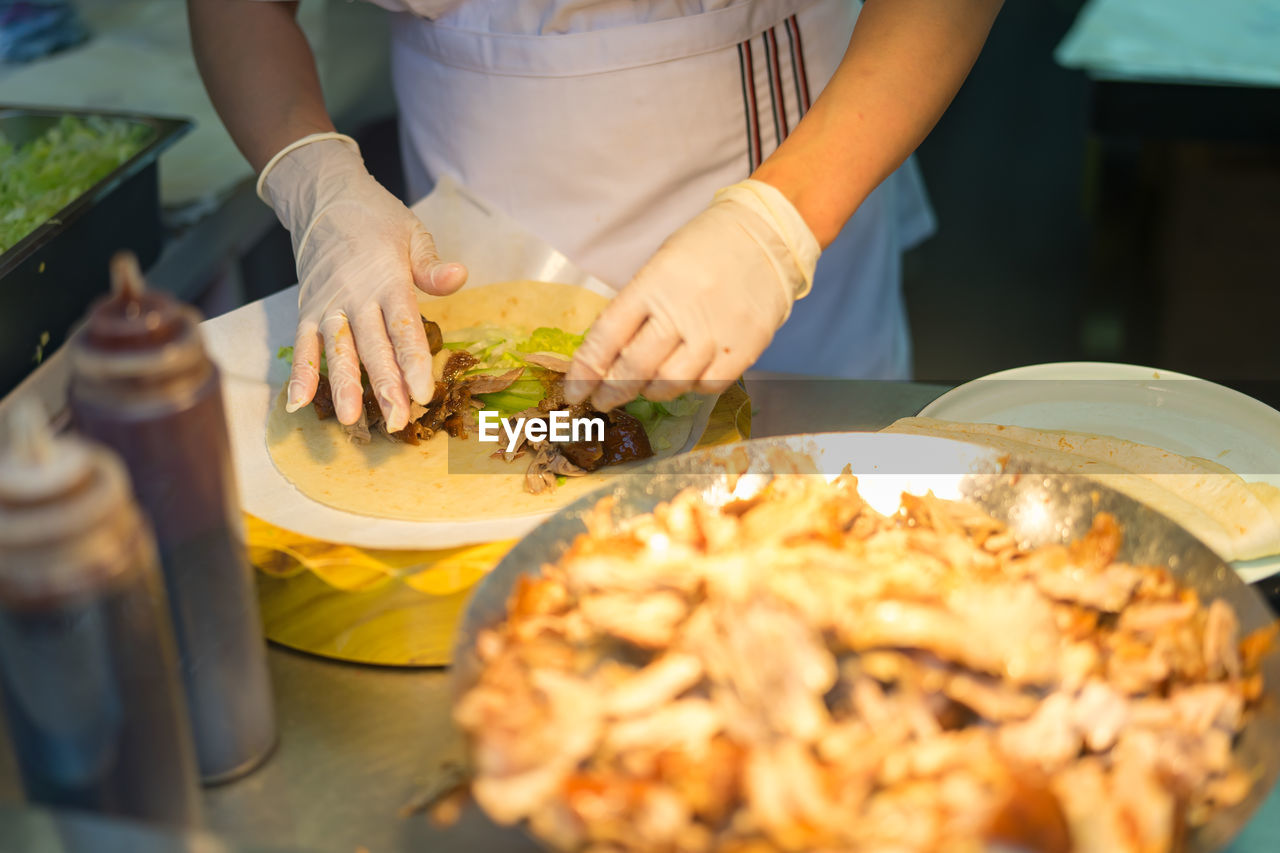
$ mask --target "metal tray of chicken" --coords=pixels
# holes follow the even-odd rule
[[[1234,608],[1242,636],[1271,624],[1276,617],[1258,591],[1243,581],[1221,558],[1180,526],[1127,496],[1080,475],[1063,474],[1025,458],[950,439],[874,433],[833,433],[761,439],[687,454],[657,462],[569,505],[520,541],[476,589],[461,619],[454,646],[453,689],[456,698],[476,683],[481,667],[474,648],[479,631],[504,621],[509,598],[520,575],[537,575],[543,565],[557,560],[578,535],[586,532],[585,518],[603,498],[612,498],[611,516],[615,522],[648,512],[687,488],[696,488],[713,504],[723,503],[744,472],[763,482],[775,474],[799,470],[792,461],[798,457],[831,479],[847,464],[858,479],[859,493],[880,513],[894,512],[903,491],[923,495],[929,489],[939,498],[972,502],[1009,527],[1023,547],[1075,541],[1088,532],[1097,513],[1112,513],[1123,531],[1123,546],[1116,559],[1134,565],[1166,566],[1177,580],[1195,590],[1205,604],[1221,598]],[[1187,850],[1219,851],[1235,837],[1271,790],[1280,771],[1280,650],[1273,647],[1260,664],[1266,691],[1234,744],[1233,753],[1256,780],[1247,797],[1189,834]]]
[[[47,356],[62,343],[72,324],[82,315],[93,298],[109,290],[107,263],[112,254],[125,248],[134,252],[145,267],[158,257],[164,236],[161,222],[157,157],[193,127],[188,119],[106,110],[0,105],[0,132],[17,147],[43,135],[65,116],[101,118],[145,127],[149,132],[139,150],[0,255],[0,397],[9,391],[38,363],[37,352]]]

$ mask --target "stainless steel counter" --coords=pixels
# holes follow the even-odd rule
[[[423,850],[532,852],[537,849],[518,833],[493,826],[472,807],[451,829],[435,828],[421,815],[401,817],[398,811],[431,784],[443,763],[460,756],[462,746],[450,720],[448,672],[441,670],[384,669],[342,664],[273,647],[270,656],[281,729],[281,744],[266,765],[247,778],[206,792],[206,824],[220,843],[192,842],[190,846],[134,846],[132,851],[221,851],[260,849],[386,853]],[[756,414],[752,433],[757,436],[850,429],[875,429],[917,411],[943,390],[943,386],[887,382],[841,382],[761,376],[748,379]],[[1232,850],[1239,853],[1280,850],[1280,796],[1274,796]],[[14,846],[15,827],[31,823],[30,813],[0,811],[0,851],[103,850],[107,847]],[[10,768],[8,779],[0,779],[0,800],[19,797],[8,756],[0,753],[0,771]]]

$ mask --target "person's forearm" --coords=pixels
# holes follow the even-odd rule
[[[217,112],[242,153],[256,171],[261,171],[273,155],[291,142],[309,134],[334,130],[326,110],[312,52],[295,18],[296,2],[256,2],[252,0],[188,0],[193,50],[204,83]]]
[[[901,164],[926,136],[954,97],[977,57],[1003,0],[865,0],[843,61],[818,99],[791,134],[752,176],[778,188],[792,201],[825,249],[871,191]]]

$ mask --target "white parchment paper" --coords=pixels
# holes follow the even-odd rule
[[[446,548],[523,536],[552,512],[478,521],[425,523],[375,518],[344,512],[313,501],[300,493],[276,469],[266,448],[265,431],[270,406],[288,378],[288,366],[275,356],[280,347],[293,345],[297,316],[297,285],[204,323],[202,328],[209,353],[223,371],[223,388],[241,503],[246,511],[277,526],[322,540],[375,548]],[[520,279],[546,280],[578,285],[611,297],[614,291],[452,180],[443,178],[432,193],[411,209],[429,225],[442,258],[466,263],[470,272],[467,288]],[[709,401],[702,406],[686,451],[699,440],[713,407]]]

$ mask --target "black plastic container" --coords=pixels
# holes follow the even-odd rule
[[[144,266],[150,265],[160,252],[164,236],[160,216],[157,156],[193,127],[189,120],[96,110],[56,109],[0,105],[0,131],[17,146],[40,136],[66,115],[136,122],[153,131],[144,148],[0,256],[0,397],[12,389],[35,367],[38,348],[47,356],[60,346],[74,322],[83,316],[90,302],[109,291],[107,271],[110,257],[121,248],[133,251]]]

